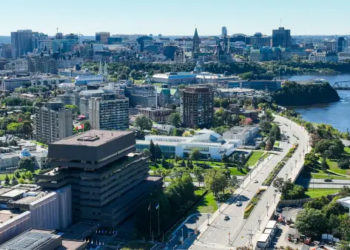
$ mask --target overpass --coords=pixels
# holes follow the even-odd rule
[[[350,80],[346,81],[338,81],[334,83],[333,83],[332,87],[336,90],[350,90]]]

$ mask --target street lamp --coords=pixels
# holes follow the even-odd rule
[[[273,195],[274,197],[274,203],[276,203],[276,195],[278,194],[274,193]]]
[[[207,222],[207,226],[210,226],[209,222],[210,214],[207,214],[208,221]]]
[[[181,229],[182,231],[182,245],[184,242],[184,235],[183,228]]]
[[[285,176],[286,174],[286,182],[288,179],[288,172],[286,172]]]
[[[259,226],[259,230],[260,232],[260,227],[262,220],[260,219],[258,220]]]
[[[268,211],[269,207],[268,202],[266,206],[267,210],[267,218],[268,216]]]

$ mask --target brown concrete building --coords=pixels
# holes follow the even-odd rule
[[[213,102],[214,100],[212,88],[210,86],[202,85],[193,85],[195,86],[186,87],[181,93],[180,105],[181,119],[183,125],[187,127],[211,127],[213,120],[214,115]]]
[[[138,204],[153,190],[162,186],[161,178],[150,178],[148,175],[148,158],[144,155],[135,153],[135,137],[133,132],[127,131],[117,131],[91,130],[84,133],[64,139],[49,145],[49,153],[48,151],[49,165],[54,169],[44,174],[40,174],[35,176],[37,184],[44,188],[50,189],[54,189],[70,184],[72,187],[72,204],[73,222],[94,222],[99,224],[103,228],[113,228],[136,211]]]
[[[139,108],[139,112],[152,120],[158,123],[165,123],[172,112],[172,109],[162,108],[158,109],[152,108]]]

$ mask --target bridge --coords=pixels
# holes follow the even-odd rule
[[[350,80],[346,81],[339,81],[335,82],[332,86],[335,90],[350,90]]]

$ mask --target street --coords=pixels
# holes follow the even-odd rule
[[[298,175],[302,166],[303,159],[301,156],[307,152],[308,148],[308,136],[305,130],[296,124],[282,117],[276,116],[275,120],[279,125],[284,134],[290,137],[289,143],[285,141],[280,146],[283,151],[271,155],[257,166],[252,172],[250,179],[249,175],[241,186],[229,200],[226,204],[222,205],[219,210],[215,212],[208,227],[205,222],[199,229],[200,234],[190,249],[197,249],[214,248],[229,249],[233,247],[247,246],[256,242],[275,209],[280,197],[272,186],[268,187],[248,219],[243,219],[244,211],[247,205],[259,189],[263,181],[267,178],[269,174],[288,152],[294,143],[298,143],[299,146],[293,155],[279,173],[277,177],[290,178],[294,181]],[[242,200],[243,206],[236,206],[237,200]],[[231,218],[227,222],[223,219],[227,215]]]

